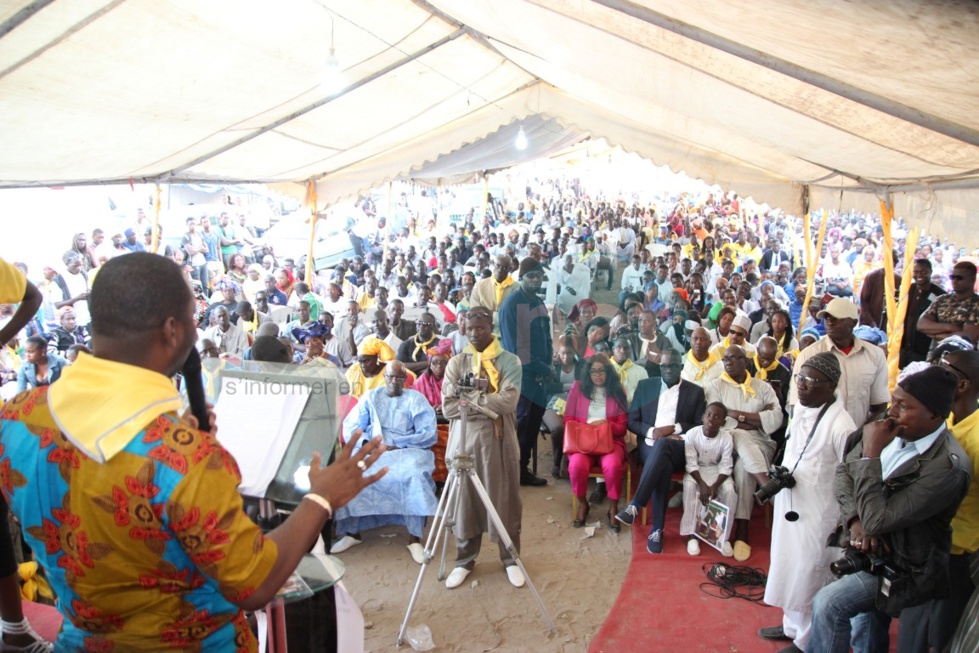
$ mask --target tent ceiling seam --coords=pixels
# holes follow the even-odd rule
[[[82,30],[90,24],[116,8],[127,0],[113,0],[113,1],[74,24],[60,34],[53,40],[12,64],[0,72],[0,80],[27,64],[43,55],[45,52],[58,45],[71,36]]]
[[[29,4],[24,6],[0,25],[0,38],[2,38],[28,20],[48,5],[54,2],[54,0],[34,0]]]
[[[926,112],[883,97],[874,93],[788,61],[665,15],[627,0],[590,0],[595,3],[653,25],[764,67],[905,121],[969,144],[979,147],[979,131]]]
[[[177,174],[228,151],[281,126],[357,89],[389,73],[468,33],[465,29],[460,28],[436,41],[427,45],[408,56],[393,63],[347,86],[341,90],[255,130],[254,132],[231,142],[161,175],[163,177]]]

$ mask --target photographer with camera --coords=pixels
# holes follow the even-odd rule
[[[820,590],[814,599],[811,633],[807,650],[823,653],[847,653],[851,643],[851,618],[862,616],[855,622],[854,647],[856,651],[888,649],[888,629],[891,617],[902,616],[903,610],[949,594],[948,562],[951,545],[950,523],[968,489],[971,477],[969,458],[944,424],[952,408],[957,379],[953,373],[936,365],[898,380],[886,418],[863,425],[862,436],[836,471],[834,490],[841,512],[840,524],[829,543],[848,547],[843,557],[830,566],[839,579]],[[901,630],[918,626],[912,614],[901,619]],[[899,653],[913,649],[899,646]]]
[[[442,401],[443,415],[450,420],[450,434],[446,449],[446,463],[450,468],[461,449],[472,459],[475,470],[515,547],[519,553],[522,507],[519,491],[520,473],[520,449],[517,438],[516,412],[521,390],[521,365],[518,356],[504,350],[493,334],[493,314],[485,307],[472,306],[466,318],[470,341],[460,354],[450,359],[444,375]],[[459,587],[472,571],[481,548],[482,534],[488,532],[491,540],[498,543],[500,556],[509,580],[515,587],[524,586],[525,578],[500,537],[479,497],[469,483],[458,485],[458,494],[453,519],[457,550],[455,566],[446,579],[447,589]],[[460,396],[475,408],[468,416],[465,442],[461,442],[462,434]]]
[[[793,640],[791,644],[778,653],[791,653],[806,650],[812,617],[812,600],[818,591],[833,580],[827,566],[838,557],[838,550],[823,546],[824,537],[839,522],[839,509],[833,493],[833,479],[836,467],[842,461],[847,438],[856,428],[842,401],[836,397],[836,389],[842,373],[838,359],[831,353],[823,352],[809,359],[795,378],[800,403],[788,430],[782,467],[769,473],[771,481],[756,492],[756,496],[767,502],[774,493],[774,513],[771,548],[771,561],[764,599],[766,603],[783,609],[782,625],[759,630],[759,636],[771,640]]]

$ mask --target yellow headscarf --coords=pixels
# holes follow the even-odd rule
[[[687,353],[688,360],[698,369],[694,379],[698,381],[703,378],[709,368],[719,361],[719,356],[714,352],[708,352],[708,359],[703,363],[695,358],[692,350]]]
[[[358,355],[363,355],[368,356],[373,355],[378,356],[380,361],[388,362],[395,359],[395,351],[385,342],[381,339],[374,336],[369,336],[363,339],[358,348]]]
[[[768,373],[776,369],[779,364],[778,358],[775,359],[771,365],[766,368],[762,367],[757,352],[752,356],[756,371],[756,378],[763,380],[767,380],[768,377]]]
[[[489,392],[496,392],[500,389],[499,378],[499,373],[491,361],[503,351],[498,339],[494,337],[490,344],[481,352],[477,351],[470,341],[463,350],[463,353],[469,353],[472,357],[472,371],[474,375],[479,376],[481,370],[485,372],[490,384]]]
[[[51,385],[48,396],[52,415],[64,435],[88,456],[99,462],[105,462],[124,449],[144,428],[161,415],[181,410],[182,401],[172,381],[164,375],[144,368],[102,359],[80,352],[74,364],[64,369],[60,381]]]
[[[756,396],[756,392],[751,385],[752,376],[746,372],[746,377],[744,383],[738,383],[725,371],[720,377],[720,379],[741,389],[745,399]]]

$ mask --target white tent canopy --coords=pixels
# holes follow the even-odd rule
[[[531,145],[532,152],[594,136],[698,178],[799,214],[809,205],[876,210],[878,197],[890,191],[898,214],[969,243],[979,211],[979,5],[961,1],[862,0],[858,2],[729,0],[725,3],[683,0],[205,0],[0,0],[0,105],[4,126],[0,139],[0,187],[140,181],[317,182],[319,199],[331,204],[394,178],[454,177],[520,162],[525,154],[500,147],[506,126],[519,121],[543,130],[549,145]],[[332,43],[346,83],[334,93],[321,83]],[[473,149],[491,134],[497,144]]]

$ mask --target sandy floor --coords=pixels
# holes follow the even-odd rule
[[[566,478],[558,481],[549,478],[547,487],[521,488],[523,501],[522,560],[556,626],[557,635],[550,635],[529,587],[514,589],[509,583],[499,561],[497,547],[486,538],[476,567],[463,586],[449,591],[437,580],[438,556],[428,568],[409,626],[429,625],[437,651],[477,652],[484,651],[509,652],[525,651],[570,653],[584,651],[606,618],[622,584],[630,560],[631,536],[626,526],[618,536],[610,532],[603,521],[607,503],[592,506],[589,521],[602,521],[593,537],[585,538],[585,529],[572,529],[570,485]],[[413,562],[407,549],[407,535],[403,529],[391,528],[364,533],[364,542],[339,556],[348,568],[343,582],[364,612],[366,651],[395,651],[397,636],[420,566]],[[538,472],[550,469],[549,443],[541,441]],[[446,573],[451,570],[455,547],[450,546]]]

